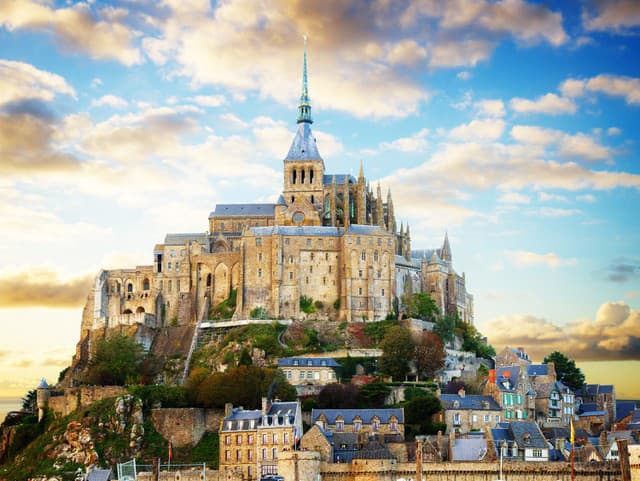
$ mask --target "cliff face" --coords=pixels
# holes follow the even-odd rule
[[[16,428],[15,426],[6,426],[2,425],[0,428],[0,465],[4,464],[8,459],[9,451],[10,447],[13,442],[15,438]]]

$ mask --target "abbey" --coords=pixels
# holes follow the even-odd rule
[[[143,325],[153,328],[171,323],[181,325],[208,319],[210,309],[230,298],[235,298],[234,320],[260,317],[294,319],[311,318],[345,321],[380,320],[402,305],[402,297],[418,292],[430,292],[442,313],[457,314],[466,322],[473,322],[473,298],[466,290],[465,276],[454,272],[450,245],[446,235],[442,248],[412,252],[409,225],[397,227],[391,191],[384,198],[379,185],[374,191],[364,176],[362,164],[357,178],[347,174],[328,174],[311,129],[313,123],[307,83],[307,57],[305,48],[302,85],[295,137],[283,162],[283,191],[275,204],[218,204],[210,215],[207,233],[167,234],[164,241],[153,248],[153,264],[127,269],[100,271],[83,312],[82,337],[90,331],[121,325]]]

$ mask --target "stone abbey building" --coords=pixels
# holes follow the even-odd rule
[[[125,325],[143,325],[153,328],[171,323],[183,325],[207,318],[207,309],[234,295],[236,299],[234,319],[249,319],[256,309],[270,318],[300,319],[305,317],[300,300],[308,299],[316,306],[311,318],[355,321],[384,319],[407,293],[430,292],[442,313],[456,313],[466,322],[473,322],[473,297],[467,293],[464,276],[454,272],[450,245],[446,235],[442,248],[412,252],[409,225],[397,227],[391,192],[384,199],[379,185],[374,192],[364,175],[362,165],[357,178],[347,174],[331,174],[327,172],[311,129],[313,123],[307,85],[307,63],[305,50],[303,68],[302,92],[298,109],[298,129],[283,163],[283,191],[275,204],[218,204],[210,215],[206,234],[167,234],[163,243],[154,246],[152,264],[125,269],[103,270],[97,276],[83,313],[82,338],[89,331]]]

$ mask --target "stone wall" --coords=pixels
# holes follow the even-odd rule
[[[96,402],[105,399],[119,396],[127,392],[126,388],[119,386],[86,386],[77,388],[66,388],[61,395],[55,395],[58,393],[52,392],[48,402],[48,406],[53,412],[55,416],[63,417],[83,407],[87,407]]]
[[[222,410],[218,410],[197,408],[158,408],[152,410],[151,419],[156,430],[166,439],[173,439],[174,446],[179,447],[190,445],[194,446],[200,441],[206,432],[217,433],[219,429],[221,420],[224,414]]]

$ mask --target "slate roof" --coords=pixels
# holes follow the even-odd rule
[[[343,233],[343,229],[338,227],[324,226],[266,226],[262,227],[252,227],[249,229],[252,234],[259,236],[282,235],[291,236],[313,236],[336,237],[340,237]]]
[[[453,461],[479,461],[485,457],[487,450],[487,441],[483,438],[471,438],[467,439],[456,439],[452,448],[452,453]]]
[[[207,245],[209,240],[207,233],[169,233],[165,235],[164,245],[178,245],[182,246],[189,242],[197,241],[199,244]]]
[[[513,434],[514,439],[517,443],[519,447],[525,447],[540,448],[544,449],[548,448],[546,440],[535,422],[519,421],[514,421],[510,423],[510,429]]]
[[[618,422],[635,410],[636,406],[635,401],[616,401],[616,417],[615,422]]]
[[[324,174],[323,177],[323,185],[331,185],[333,181],[334,177],[337,185],[344,185],[346,180],[352,183],[358,182],[356,178],[348,174]]]
[[[514,348],[508,347],[508,349],[514,353],[518,357],[523,360],[530,362],[531,362],[529,356],[524,352]]]
[[[579,414],[580,417],[595,416],[603,416],[607,414],[607,411],[605,410],[598,410],[594,411],[589,411],[583,412]]]
[[[580,413],[590,411],[595,411],[598,409],[596,403],[582,403],[579,408],[578,412]]]
[[[336,362],[333,358],[310,358],[291,357],[287,358],[282,358],[278,360],[278,367],[303,367],[307,366],[318,367],[340,367],[340,364]]]
[[[375,436],[371,436],[366,444],[359,450],[354,454],[353,459],[396,459],[396,457],[392,454],[388,448],[380,443]]]
[[[387,233],[387,231],[376,225],[369,225],[351,224],[347,231],[348,234],[371,235],[378,235],[382,233]]]
[[[520,374],[520,366],[509,366],[505,367],[499,367],[496,371],[496,383],[501,391],[513,392],[516,388],[518,379]]]
[[[560,393],[565,393],[570,391],[568,387],[561,382],[557,381],[552,383],[542,383],[536,384],[536,398],[549,398],[552,392],[556,391]]]
[[[419,262],[417,259],[413,258],[411,260],[407,260],[404,256],[399,255],[395,255],[395,262],[397,265],[401,265],[416,268],[414,269],[419,269],[420,267]]]
[[[307,122],[302,122],[298,124],[298,129],[292,143],[288,153],[284,160],[309,160],[322,159],[318,150],[316,140],[311,130],[310,124]]]
[[[600,394],[612,394],[614,389],[613,385],[588,384],[586,384],[583,389],[579,390],[578,393],[579,395],[589,397],[594,397]]]
[[[548,365],[546,364],[532,364],[528,366],[528,372],[529,376],[549,375],[548,374]]]
[[[210,213],[210,217],[217,216],[274,216],[274,209],[277,204],[247,203],[241,203],[237,204],[217,204],[214,211]]]
[[[480,395],[466,395],[462,397],[456,394],[442,394],[440,398],[443,409],[462,409],[485,410],[501,410],[501,408],[492,396]],[[453,407],[457,400],[459,404],[459,407]]]
[[[85,481],[107,481],[111,480],[115,478],[111,469],[94,469],[86,474]]]
[[[543,434],[545,435],[546,439],[552,442],[557,439],[570,439],[570,429],[563,427],[551,427],[543,429]]]
[[[238,408],[234,408],[232,413],[223,419],[222,431],[246,430],[251,429],[251,421],[254,421],[254,427],[263,426],[264,419],[261,410],[245,410]],[[289,418],[289,425],[295,425],[295,417],[297,410],[297,402],[273,402],[268,411],[267,425],[271,425],[274,416],[278,415],[280,423],[284,423],[288,415]],[[228,424],[229,420],[232,423],[230,428]]]
[[[312,422],[314,425],[319,416],[324,414],[329,424],[334,424],[338,416],[342,416],[344,420],[345,424],[353,424],[353,420],[358,415],[361,419],[363,424],[370,424],[373,417],[376,415],[382,424],[387,424],[392,416],[396,417],[399,423],[404,423],[404,412],[402,408],[389,408],[385,409],[312,409]]]

